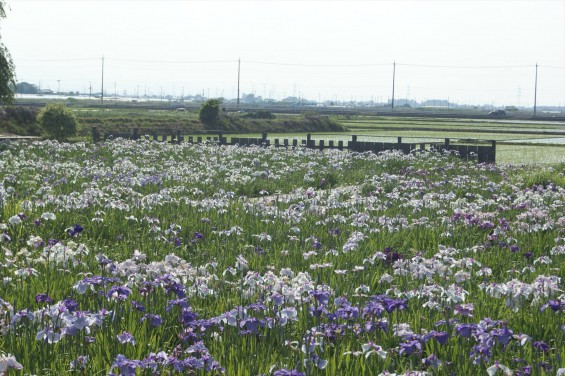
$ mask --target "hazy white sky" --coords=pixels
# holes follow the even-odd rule
[[[538,105],[565,105],[565,0],[543,1],[427,1],[227,1],[103,0],[95,1],[7,0],[7,18],[0,21],[0,37],[10,51],[16,66],[17,79],[53,89],[87,91],[91,83],[94,92],[101,88],[101,59],[104,55],[104,86],[109,96],[117,92],[165,94],[201,94],[231,98],[236,96],[238,58],[241,58],[241,92],[276,98],[299,96],[312,99],[344,99],[385,101],[391,98],[393,62],[397,61],[395,98],[426,99],[448,99],[462,103],[481,103],[533,105],[535,74],[535,64],[538,63]]]

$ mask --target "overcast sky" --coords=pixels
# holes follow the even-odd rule
[[[175,95],[204,93],[207,97],[236,97],[238,60],[241,59],[241,92],[280,99],[287,96],[299,96],[316,100],[362,100],[387,101],[392,97],[393,62],[396,62],[395,98],[424,99],[447,99],[458,103],[532,106],[534,98],[535,64],[538,63],[538,105],[565,105],[565,0],[535,1],[275,1],[102,0],[95,1],[7,0],[7,18],[0,21],[1,39],[10,51],[16,67],[17,79],[55,90],[68,91],[101,91],[102,61],[104,55],[104,87],[108,95],[126,92],[130,95],[162,92]]]

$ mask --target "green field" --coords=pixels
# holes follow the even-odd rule
[[[493,140],[497,141],[497,163],[505,164],[540,163],[548,164],[565,162],[565,124],[561,122],[532,121],[449,119],[409,118],[396,117],[380,118],[361,118],[345,120],[341,123],[348,128],[351,133],[368,139],[383,140],[383,142],[395,142],[397,137],[402,137],[404,142],[440,142],[448,137],[451,141],[470,139]]]

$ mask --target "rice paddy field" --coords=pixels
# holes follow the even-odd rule
[[[16,142],[0,145],[0,375],[276,375],[565,375],[565,164],[478,164],[441,153],[404,154],[392,152],[378,154],[312,150],[304,148],[274,148],[159,143],[144,138],[138,141],[114,140],[101,143]]]
[[[390,142],[398,137],[402,137],[407,142],[437,142],[449,137],[452,141],[472,139],[497,141],[497,163],[506,164],[534,164],[539,163],[552,164],[565,162],[565,123],[556,121],[535,121],[507,119],[503,120],[483,119],[455,119],[384,117],[380,118],[370,117],[360,117],[349,120],[344,119],[342,124],[348,128],[350,133],[372,138],[384,139]]]

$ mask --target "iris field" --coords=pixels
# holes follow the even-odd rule
[[[405,155],[394,152],[378,154],[296,149],[157,143],[146,139],[131,141],[118,139],[99,144],[50,142],[1,144],[0,150],[0,375],[205,375],[527,375],[565,375],[565,165],[500,166],[481,165],[439,152]]]

